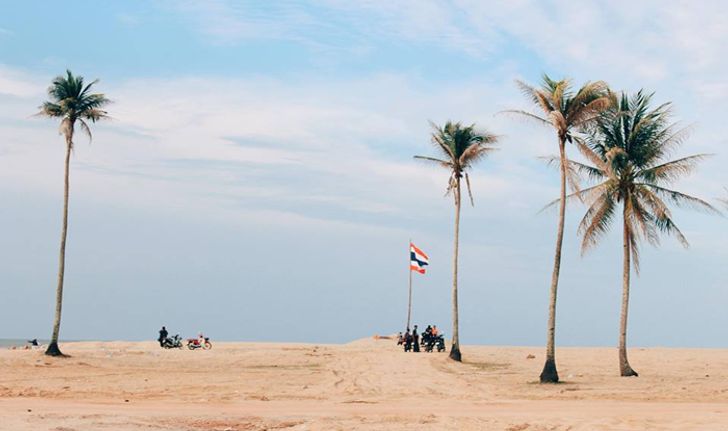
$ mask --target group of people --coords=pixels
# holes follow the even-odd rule
[[[418,325],[415,324],[411,332],[409,327],[406,329],[405,333],[399,332],[398,337],[398,345],[403,345],[405,352],[413,351],[414,352],[419,352],[421,343],[420,336],[418,332]],[[439,331],[436,325],[428,325],[425,331],[422,335],[422,344],[427,344],[429,340],[438,338],[440,335]]]

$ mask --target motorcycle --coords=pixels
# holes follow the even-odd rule
[[[187,340],[187,345],[188,349],[193,350],[200,348],[204,350],[209,350],[213,347],[210,341],[209,342],[209,337],[202,337],[202,336],[198,338],[191,338]],[[205,339],[201,342],[201,338]]]
[[[438,352],[445,352],[445,343],[443,334],[439,334],[436,336],[429,334],[424,334],[421,343],[424,348],[425,352],[432,352],[436,348]]]
[[[176,336],[170,337],[165,338],[162,342],[162,347],[167,349],[178,348],[182,348],[182,343],[181,338],[178,333]]]

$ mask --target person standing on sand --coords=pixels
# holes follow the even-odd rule
[[[413,346],[413,352],[418,352],[420,351],[419,346],[419,336],[417,332],[417,325],[414,325],[413,332],[412,330]]]
[[[168,332],[165,326],[162,326],[161,330],[159,332],[159,336],[158,340],[160,344],[160,347],[163,347],[165,339],[166,341],[168,334]]]

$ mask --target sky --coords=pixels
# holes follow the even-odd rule
[[[430,255],[428,273],[414,275],[413,320],[422,327],[434,322],[449,336],[454,206],[444,195],[448,172],[413,160],[413,155],[434,155],[428,122],[463,121],[499,135],[499,149],[470,172],[476,205],[462,207],[460,252],[460,335],[462,344],[544,345],[557,213],[539,210],[558,195],[558,173],[540,159],[558,151],[552,130],[498,113],[507,109],[534,109],[513,82],[518,79],[537,85],[543,73],[580,84],[602,79],[617,91],[653,90],[655,103],[674,102],[674,120],[692,128],[691,136],[674,155],[715,154],[675,188],[711,200],[727,196],[725,113],[728,28],[728,4],[718,1],[396,1],[82,1],[29,3],[0,0],[0,299],[0,338],[48,338],[52,326],[62,206],[64,143],[54,120],[34,117],[52,79],[68,69],[98,83],[94,88],[114,101],[108,108],[112,120],[93,124],[93,142],[79,134],[71,162],[71,189],[62,339],[154,339],[160,326],[188,337],[201,331],[218,340],[336,343],[402,330],[406,320],[409,239]],[[633,278],[628,343],[633,346],[728,347],[728,268],[728,219],[676,209],[674,217],[692,245],[687,250],[669,237],[657,248],[643,246],[640,275]],[[585,209],[576,204],[568,208],[557,316],[557,346],[615,346],[621,293],[621,235],[614,228],[597,249],[581,257],[576,226]]]

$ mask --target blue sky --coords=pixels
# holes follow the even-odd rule
[[[473,122],[501,136],[501,150],[473,170],[475,207],[463,209],[461,252],[461,338],[467,343],[542,345],[556,214],[537,212],[558,193],[558,175],[537,158],[555,153],[553,132],[495,113],[508,108],[531,108],[514,85],[515,78],[536,83],[542,73],[573,78],[576,84],[601,78],[618,90],[652,89],[657,102],[674,101],[676,120],[693,125],[693,135],[674,156],[705,152],[717,154],[677,188],[710,200],[726,195],[724,112],[728,6],[718,2],[600,2],[359,1],[324,0],[305,2],[148,1],[44,3],[42,7],[3,1],[0,30],[0,185],[2,240],[0,244],[0,337],[45,337],[51,329],[62,197],[63,143],[54,121],[32,118],[51,79],[67,68],[90,79],[101,78],[97,87],[115,102],[108,108],[113,120],[95,125],[92,145],[79,135],[72,163],[70,224],[62,337],[74,339],[141,339],[154,336],[161,324],[187,335],[203,330],[218,339],[335,342],[399,330],[406,316],[407,238],[431,254],[431,271],[425,276],[415,275],[414,319],[421,324],[436,323],[448,333],[453,203],[443,196],[448,174],[412,161],[413,154],[431,154],[428,120]],[[667,237],[660,249],[644,248],[641,275],[634,278],[630,328],[631,345],[725,347],[727,281],[726,219],[677,210],[674,216],[692,244],[688,251]],[[569,207],[558,315],[559,345],[611,345],[616,343],[621,273],[619,232],[615,230],[597,250],[581,258],[575,224],[584,208]]]

